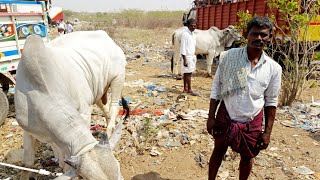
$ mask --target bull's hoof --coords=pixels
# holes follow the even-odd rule
[[[177,75],[176,78],[176,80],[182,80],[182,75]]]

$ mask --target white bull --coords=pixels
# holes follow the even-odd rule
[[[111,108],[110,112],[111,116],[109,125],[114,122],[117,117],[119,109],[118,100],[120,99],[125,78],[125,71],[126,61],[124,53],[104,31],[93,31],[91,32],[77,32],[68,34],[60,37],[45,45],[40,37],[36,36],[28,38],[25,45],[23,55],[17,70],[16,83],[15,104],[18,124],[24,129],[24,162],[25,166],[32,167],[34,163],[35,151],[34,143],[38,140],[42,142],[49,143],[53,148],[55,155],[59,157],[59,165],[64,167],[70,168],[69,166],[65,166],[64,161],[72,167],[64,176],[59,177],[59,179],[70,179],[70,176],[80,176],[85,179],[100,180],[119,180],[121,176],[119,164],[112,152],[112,148],[121,135],[121,120],[117,129],[118,136],[112,135],[110,141],[102,141],[98,145],[98,141],[91,135],[90,126],[92,105],[96,103],[101,105],[105,104],[107,90],[111,87]],[[21,174],[21,179],[28,179],[29,174],[25,172]],[[124,107],[128,107],[122,97]]]
[[[234,27],[231,25],[226,28],[220,31],[217,27],[213,26],[207,30],[200,30],[196,29],[193,33],[196,40],[196,50],[195,54],[203,54],[207,55],[207,71],[208,75],[211,75],[211,69],[214,58],[218,56],[221,52],[225,50],[225,47],[230,47],[235,40],[240,40],[241,36]],[[171,65],[174,76],[180,75],[178,68],[178,64],[180,64],[180,60],[181,56],[180,49],[181,39],[182,33],[188,29],[187,27],[182,27],[176,30],[175,30],[172,36],[172,41],[174,48],[174,53],[172,61],[172,65]]]

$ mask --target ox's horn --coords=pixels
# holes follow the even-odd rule
[[[116,128],[110,138],[110,142],[109,142],[111,150],[112,149],[114,149],[114,148],[119,140],[120,140],[122,132],[122,128],[123,120],[121,117]]]
[[[101,132],[101,138],[99,142],[99,144],[104,146],[105,145],[109,145],[109,141],[108,136],[107,134],[103,132],[102,134]]]
[[[64,162],[74,168],[77,169],[77,168],[79,164],[79,157],[77,156],[71,156],[71,157],[67,159],[66,158]]]

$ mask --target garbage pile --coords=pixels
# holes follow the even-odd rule
[[[319,132],[320,130],[320,104],[319,102],[303,103],[296,102],[291,107],[285,106],[287,107],[282,107],[279,111],[280,113],[284,113],[289,114],[289,120],[287,120],[281,121],[281,124],[288,127],[295,127],[309,131],[314,132]]]

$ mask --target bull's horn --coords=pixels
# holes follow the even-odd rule
[[[110,139],[110,148],[113,149],[114,149],[114,148],[119,140],[120,140],[122,132],[122,126],[123,120],[121,117],[115,130],[111,136]]]
[[[106,133],[101,133],[101,140],[100,138],[99,144],[104,146],[105,145],[109,145],[109,141],[108,136]]]
[[[79,157],[77,156],[71,156],[71,157],[67,159],[66,158],[64,162],[74,168],[77,169],[79,162]]]

